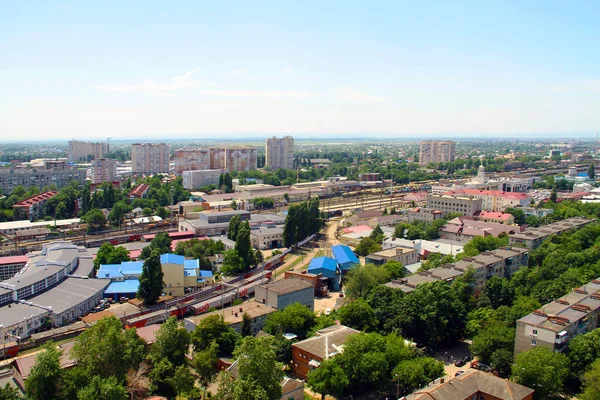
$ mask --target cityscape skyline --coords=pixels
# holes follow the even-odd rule
[[[56,139],[121,137],[135,139],[191,138],[208,135],[246,136],[291,134],[297,137],[348,136],[368,136],[477,137],[482,135],[525,136],[592,136],[600,128],[600,83],[600,56],[594,51],[600,35],[594,16],[600,11],[597,2],[582,2],[578,8],[551,1],[541,7],[533,3],[460,6],[438,3],[435,7],[399,2],[371,5],[352,2],[336,3],[273,6],[262,2],[200,5],[189,2],[177,9],[159,4],[82,3],[54,4],[40,2],[37,6],[6,2],[0,21],[0,50],[5,56],[0,77],[0,138]]]

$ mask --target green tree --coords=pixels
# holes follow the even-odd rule
[[[255,260],[254,251],[251,245],[250,234],[250,227],[248,221],[245,221],[240,224],[237,235],[235,249],[239,255],[243,260],[244,265],[246,269],[255,264]]]
[[[240,335],[227,325],[221,315],[212,315],[201,320],[191,335],[191,341],[196,352],[208,349],[214,340],[218,345],[220,356],[229,355],[233,352],[237,341],[240,339]]]
[[[392,373],[394,380],[399,381],[402,387],[402,393],[407,394],[444,375],[444,364],[430,357],[422,357],[414,359],[401,361],[393,370]]]
[[[60,362],[61,352],[52,341],[51,341],[42,346],[42,351],[37,355],[35,363],[30,373],[28,378],[25,382],[25,386],[28,398],[36,400],[53,399],[60,383]]]
[[[120,226],[122,220],[125,215],[131,211],[131,207],[122,201],[118,201],[113,205],[111,210],[108,216],[109,221],[115,226]]]
[[[234,241],[237,239],[237,236],[239,228],[241,221],[240,216],[241,215],[237,214],[230,219],[227,234],[227,238]]]
[[[570,367],[572,374],[576,377],[580,377],[596,359],[600,358],[600,328],[596,329],[583,335],[577,335],[569,342],[568,349],[568,354],[570,361]]]
[[[276,356],[268,341],[263,339],[258,339],[250,336],[243,339],[242,343],[236,350],[235,355],[238,360],[238,377],[235,383],[236,386],[247,387],[256,387],[261,389],[266,396],[264,398],[268,400],[279,400],[282,395],[281,381],[283,377],[283,365],[276,361]]]
[[[242,320],[241,333],[242,337],[250,336],[252,335],[251,318],[245,311],[242,316]]]
[[[474,337],[472,344],[473,352],[483,364],[492,364],[493,359],[503,360],[503,358],[496,357],[494,356],[496,352],[504,350],[512,354],[512,351],[514,347],[515,334],[514,330],[505,326],[496,323],[489,326],[482,330],[478,335]]]
[[[176,317],[170,317],[159,329],[156,334],[156,341],[152,347],[152,356],[159,358],[166,358],[175,366],[183,365],[185,362],[185,358],[190,342],[190,336],[186,329],[179,326],[178,322]]]
[[[294,333],[301,339],[306,338],[309,332],[316,322],[315,313],[305,306],[299,303],[294,303],[281,310],[273,313],[268,316],[263,328],[267,332],[274,335],[288,333]]]
[[[359,242],[355,249],[356,253],[361,256],[366,256],[372,253],[380,251],[382,249],[381,245],[374,240],[370,237],[363,237]]]
[[[486,298],[490,301],[492,308],[497,308],[503,305],[508,306],[512,304],[514,297],[514,290],[507,279],[502,278],[497,276],[493,276],[485,282],[483,293]]]
[[[137,334],[135,329],[123,330],[121,323],[116,317],[107,317],[98,321],[91,327],[85,330],[76,340],[71,352],[72,357],[77,361],[78,366],[84,369],[89,376],[97,375],[103,378],[114,376],[122,380],[129,369],[136,369],[145,357],[145,342]]]
[[[511,214],[515,219],[515,223],[518,225],[522,225],[526,223],[526,216],[523,210],[518,208],[506,208],[505,213]]]
[[[128,250],[121,246],[116,247],[112,245],[108,242],[104,242],[101,246],[94,260],[94,266],[97,270],[100,265],[111,264],[119,264],[126,261],[129,261],[130,259]]]
[[[586,373],[585,373],[583,381],[583,390],[582,394],[578,396],[579,399],[584,400],[595,400],[600,399],[600,358],[593,363],[591,365]]]
[[[235,249],[231,249],[224,252],[223,264],[221,268],[221,273],[226,276],[231,276],[236,275],[244,271],[244,261],[242,257],[238,253]]]
[[[217,372],[218,354],[219,347],[215,340],[205,350],[196,352],[192,364],[197,374],[198,374],[200,383],[203,388],[206,396],[206,389],[213,380]]]
[[[89,225],[88,229],[90,232],[100,230],[106,225],[106,219],[103,214],[101,210],[97,208],[93,208],[87,213],[81,217],[81,221]]]
[[[160,254],[158,250],[153,250],[148,258],[144,262],[141,275],[139,280],[140,282],[137,297],[142,300],[144,304],[151,305],[156,304],[162,293],[163,285],[163,273],[160,258]]]
[[[587,173],[590,180],[595,180],[595,166],[592,162],[589,167]]]
[[[0,400],[20,400],[19,392],[16,388],[12,388],[7,382],[4,388],[0,387]]]
[[[258,265],[264,261],[264,257],[262,252],[260,249],[256,249],[255,252],[255,258]]]
[[[377,322],[374,311],[364,299],[359,298],[344,305],[338,312],[339,317],[342,324],[361,331],[368,331],[377,326]]]
[[[324,400],[326,395],[330,395],[337,398],[341,397],[345,389],[349,385],[349,381],[343,369],[335,361],[335,359],[328,359],[323,361],[319,367],[309,372],[307,384],[313,391],[322,395],[321,399]]]
[[[405,276],[405,272],[404,267],[402,263],[398,261],[389,261],[382,265],[382,266],[387,272],[389,279],[397,279],[401,278]]]
[[[561,394],[564,388],[564,382],[569,377],[568,359],[563,353],[555,353],[548,349],[543,347],[535,347],[531,350],[517,355],[515,362],[512,368],[512,378],[515,382],[523,385],[535,390],[535,398],[540,399],[544,399]]]
[[[366,297],[372,289],[378,285],[386,282],[390,280],[387,270],[381,267],[379,267],[373,264],[367,264],[353,269],[349,272],[345,287],[346,291],[350,297],[358,298],[359,297]]]
[[[549,201],[553,203],[556,203],[557,199],[557,189],[555,185],[552,190],[551,194],[549,198]]]
[[[116,377],[112,376],[107,378],[103,378],[99,376],[93,376],[89,382],[85,387],[78,391],[78,400],[127,400],[128,396],[126,388],[122,385]]]
[[[187,396],[191,394],[194,389],[194,385],[195,379],[186,365],[180,365],[175,368],[174,373],[172,377],[168,379],[168,382],[178,396]]]
[[[372,230],[372,231],[369,237],[376,243],[381,244],[385,238],[385,236],[379,224]]]

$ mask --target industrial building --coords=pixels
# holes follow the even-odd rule
[[[315,289],[313,284],[300,279],[284,279],[265,284],[256,287],[255,294],[255,301],[262,303],[279,310],[283,310],[287,306],[294,303],[299,303],[314,311],[314,301]]]
[[[350,270],[356,266],[361,264],[360,262],[350,247],[345,245],[336,245],[331,248],[332,253],[333,257],[337,262],[342,273],[344,273]]]
[[[318,257],[312,259],[309,265],[307,272],[310,274],[320,275],[327,280],[327,287],[334,291],[339,291],[341,286],[341,281],[342,273],[337,261],[333,258],[329,257]]]
[[[202,170],[186,170],[181,173],[183,182],[182,182],[184,189],[192,190],[200,188],[204,186],[211,185],[217,185],[221,176],[223,172],[219,169],[206,169]]]

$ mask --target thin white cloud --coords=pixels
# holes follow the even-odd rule
[[[600,93],[600,80],[587,80],[585,81],[579,81],[569,82],[551,87],[549,89],[550,91],[561,92],[581,92],[596,93]]]
[[[244,69],[232,69],[231,72],[234,76],[242,76],[247,75],[248,71]]]
[[[60,3],[56,5],[58,6],[56,7],[58,7],[65,10],[69,10],[71,9],[71,5],[67,3]]]
[[[315,94],[307,91],[297,90],[240,90],[202,90],[197,93],[209,96],[228,97],[248,98],[259,99],[308,99],[316,96]]]
[[[384,101],[381,97],[376,96],[365,93],[350,87],[342,87],[335,90],[335,94],[339,100],[346,101],[360,102],[367,103],[372,103]]]
[[[292,68],[286,68],[283,70],[283,74],[285,75],[289,75],[292,71]]]
[[[200,81],[193,79],[193,75],[199,70],[198,66],[182,75],[172,78],[170,81],[162,83],[157,83],[150,80],[144,80],[141,84],[125,85],[119,85],[97,86],[96,88],[102,91],[125,92],[142,92],[160,94],[166,94],[169,92],[185,89],[196,88],[202,85]]]

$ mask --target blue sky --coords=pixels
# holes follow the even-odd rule
[[[600,129],[600,1],[449,2],[357,1],[193,1],[169,2],[138,1],[66,2],[0,1],[0,139],[136,138],[201,138],[288,133],[304,136],[342,135],[348,137],[414,137],[454,135],[484,137],[508,135],[521,137],[557,133],[584,137]]]

